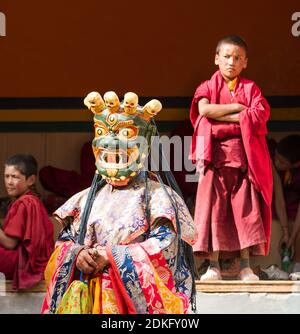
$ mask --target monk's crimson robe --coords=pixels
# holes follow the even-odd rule
[[[261,255],[268,253],[270,238],[272,187],[272,176],[270,159],[265,138],[267,132],[266,123],[269,117],[270,108],[267,102],[254,82],[243,78],[239,77],[233,93],[231,93],[220,72],[218,70],[210,80],[203,82],[197,89],[191,106],[190,115],[191,121],[194,128],[190,157],[196,164],[199,170],[201,164],[204,168],[199,180],[195,211],[195,224],[198,237],[194,245],[194,252],[229,251],[238,250],[249,247],[252,254]],[[207,98],[211,104],[221,104],[240,103],[247,107],[239,113],[240,123],[221,122],[201,116],[198,110],[198,102],[203,98]],[[199,145],[202,141],[198,138],[204,138],[203,145]]]
[[[17,247],[13,250],[7,250],[0,246],[0,272],[4,273],[7,279],[13,280],[13,289],[26,289],[31,287],[40,281],[44,279],[44,270],[47,264],[49,258],[54,248],[53,231],[53,225],[48,216],[45,208],[39,198],[31,193],[27,193],[12,203],[3,224],[3,230],[7,236],[19,239]]]

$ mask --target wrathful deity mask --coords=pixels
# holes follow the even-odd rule
[[[96,167],[98,172],[106,181],[114,186],[123,186],[128,184],[130,180],[137,176],[143,168],[151,146],[151,138],[154,134],[155,128],[151,123],[151,119],[162,109],[161,103],[157,100],[152,100],[142,107],[138,103],[138,97],[135,93],[129,92],[124,95],[124,101],[120,102],[116,92],[110,91],[104,94],[103,99],[98,92],[92,92],[88,94],[84,100],[84,104],[94,113],[94,118],[95,136],[92,144],[96,162]]]

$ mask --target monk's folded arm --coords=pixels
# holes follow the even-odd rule
[[[238,113],[243,110],[246,107],[242,105],[237,103],[229,104],[210,104],[208,99],[204,98],[203,98],[198,102],[198,106],[199,114],[202,116],[209,118],[216,119],[218,118],[229,114]]]
[[[230,122],[234,122],[239,123],[239,113],[234,113],[226,115],[216,118],[215,119],[215,120],[220,121]]]

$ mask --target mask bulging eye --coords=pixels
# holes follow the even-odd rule
[[[119,134],[121,137],[130,138],[131,138],[135,136],[135,131],[133,129],[129,128],[123,128],[125,129],[121,129],[119,132]]]
[[[99,128],[96,128],[96,135],[98,136],[102,136],[106,135],[107,131],[107,130],[101,127],[97,127]]]
[[[124,136],[126,136],[127,137],[129,133],[127,129],[126,131],[125,129],[121,131],[121,135]]]

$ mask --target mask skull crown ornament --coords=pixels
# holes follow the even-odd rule
[[[155,99],[150,101],[142,107],[138,103],[138,97],[134,92],[129,92],[124,95],[124,100],[120,103],[118,96],[115,92],[109,91],[104,94],[103,99],[98,92],[91,92],[85,97],[84,102],[88,109],[92,111],[94,115],[94,122],[95,136],[92,143],[96,164],[97,171],[106,181],[114,186],[123,186],[128,184],[130,180],[136,177],[143,168],[151,146],[151,138],[154,134],[155,126],[151,123],[151,119],[161,111],[162,107],[161,102]]]

